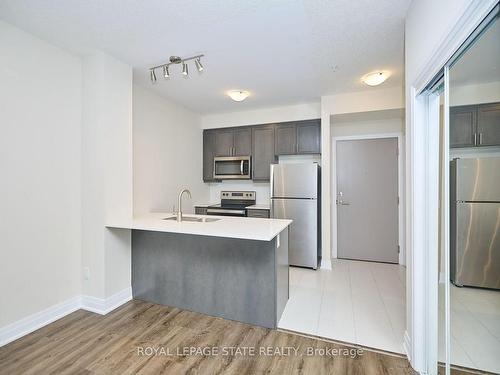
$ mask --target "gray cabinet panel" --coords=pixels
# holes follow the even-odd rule
[[[207,215],[207,207],[203,207],[195,206],[195,214],[200,215]]]
[[[276,125],[275,136],[275,151],[276,155],[291,155],[296,154],[297,150],[297,138],[296,123],[284,123]]]
[[[274,148],[275,144],[274,137],[274,125],[268,125],[266,126],[252,127],[252,166],[253,170],[252,177],[253,181],[270,181],[270,165],[276,161]]]
[[[454,148],[463,147],[470,147],[475,146],[475,138],[477,118],[477,110],[476,106],[462,106],[458,107],[450,107],[450,147]]]
[[[270,210],[260,209],[247,209],[247,215],[248,217],[265,218],[270,218]]]
[[[297,124],[297,154],[319,154],[321,149],[320,139],[321,137],[321,126],[319,120],[315,120],[311,121],[302,122]]]
[[[232,156],[233,144],[233,129],[222,129],[216,130],[215,137],[216,137],[215,142],[215,156]]]
[[[477,124],[478,140],[478,146],[495,146],[500,145],[500,103],[496,103],[494,104],[490,104],[482,105],[478,106],[478,120]]]
[[[251,128],[239,128],[234,130],[233,155],[236,156],[246,156],[251,155],[251,140],[252,142]]]
[[[210,182],[215,181],[213,177],[213,170],[214,166],[213,162],[215,154],[215,143],[216,135],[214,130],[204,130],[203,133],[203,182]]]

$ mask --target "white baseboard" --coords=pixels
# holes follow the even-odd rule
[[[108,313],[132,299],[132,289],[129,287],[105,299],[101,299],[95,297],[78,295],[60,303],[26,317],[8,325],[0,328],[0,347],[5,345],[15,340],[47,325],[76,311],[82,309],[104,315]]]
[[[410,338],[407,330],[404,334],[404,338],[403,347],[405,352],[408,358],[408,360],[411,364],[411,347]]]
[[[129,287],[105,299],[103,299],[91,296],[83,295],[81,299],[82,302],[81,307],[82,309],[103,315],[108,313],[132,299],[132,291],[131,287]]]
[[[9,343],[40,328],[53,322],[81,308],[81,296],[76,296],[72,298],[26,317],[6,326],[0,328],[0,347]]]

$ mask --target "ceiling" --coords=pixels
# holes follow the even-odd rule
[[[392,74],[382,87],[402,86],[404,59],[404,19],[410,0],[256,0],[250,1],[200,0],[168,1],[160,0],[1,0],[0,5],[0,18],[55,44],[79,54],[84,54],[99,49],[133,66],[135,83],[150,87],[148,67],[166,62],[170,55],[189,56],[203,52],[206,56],[202,61],[206,70],[200,75],[191,63],[189,79],[181,78],[176,65],[172,70],[172,77],[168,82],[161,79],[153,88],[157,93],[198,113],[210,113],[318,101],[322,95],[369,89],[359,80],[362,75],[375,70],[389,70]],[[235,103],[223,94],[230,89],[248,89],[252,94],[245,102]]]

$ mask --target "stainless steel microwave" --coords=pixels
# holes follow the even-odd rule
[[[214,178],[219,180],[230,179],[251,179],[251,156],[230,156],[228,157],[214,157]]]

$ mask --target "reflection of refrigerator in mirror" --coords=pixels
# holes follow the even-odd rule
[[[500,158],[487,158],[455,159],[451,161],[450,170],[450,271],[451,281],[458,286],[469,286],[496,289],[500,289]]]

